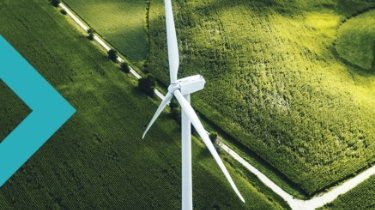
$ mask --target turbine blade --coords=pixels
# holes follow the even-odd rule
[[[169,60],[170,76],[171,83],[176,83],[177,81],[177,77],[179,62],[178,42],[177,39],[175,26],[173,13],[171,0],[165,0],[166,23],[167,37],[168,57]]]
[[[245,202],[244,198],[242,196],[238,190],[232,179],[230,175],[213,145],[208,136],[206,132],[192,107],[191,106],[185,99],[179,90],[175,90],[174,94],[175,96],[179,102],[182,109],[189,118],[196,130],[199,134],[214,158],[222,171],[232,187],[235,192],[242,201]]]
[[[147,127],[144,133],[143,134],[142,138],[143,140],[146,134],[157,118],[168,103],[171,99],[173,96],[172,94],[168,92],[167,94],[159,106],[157,110]]]

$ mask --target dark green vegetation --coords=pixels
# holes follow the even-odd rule
[[[88,39],[91,40],[95,39],[94,38],[94,33],[95,31],[91,28],[90,27],[87,31],[88,35]]]
[[[146,0],[109,0],[105,1],[99,0],[65,0],[64,2],[83,19],[110,44],[116,47],[116,50],[133,62],[140,62],[146,60],[147,46],[145,23],[146,5]]]
[[[6,0],[0,2],[0,32],[70,103],[77,111],[17,173],[0,188],[0,209],[7,209],[179,209],[181,204],[180,126],[164,112],[149,132],[145,140],[141,140],[141,136],[146,126],[157,107],[159,101],[146,96],[137,89],[137,80],[121,72],[118,65],[108,60],[106,52],[88,40],[86,31],[79,32],[72,20],[61,14],[45,0],[16,1]],[[214,207],[225,209],[276,209],[287,208],[286,203],[246,172],[237,171],[238,166],[227,158],[226,164],[236,183],[247,202],[243,204],[235,195],[216,164],[201,142],[194,138],[193,144],[194,198],[195,209],[210,209]],[[30,111],[11,90],[1,83],[0,88],[1,93],[0,114],[1,138],[5,137]]]
[[[201,71],[207,81],[205,89],[193,96],[194,107],[211,121],[235,138],[240,144],[256,153],[310,195],[327,187],[366,167],[375,161],[375,135],[373,131],[375,124],[375,73],[364,73],[362,69],[343,61],[337,54],[334,46],[340,26],[344,21],[375,5],[374,1],[356,0],[285,1],[281,0],[255,1],[241,0],[189,1],[175,0],[174,5],[176,24],[181,54],[181,62],[179,77],[196,74]],[[169,83],[165,30],[164,9],[163,0],[155,0],[150,2],[149,23],[150,42],[149,61],[149,69],[165,86]]]
[[[362,183],[355,188],[343,195],[340,195],[337,199],[321,208],[318,209],[322,210],[325,209],[340,210],[344,209],[361,210],[365,210],[374,209],[375,207],[375,199],[374,201],[375,191],[374,187],[375,185],[375,177],[373,176],[367,180]]]
[[[62,9],[59,11],[64,15],[68,14],[67,13],[66,10]]]
[[[146,93],[147,94],[152,97],[154,96],[155,92],[154,93],[156,83],[155,80],[154,76],[152,74],[148,74],[138,80],[138,85],[139,89]]]
[[[25,117],[29,114],[31,110],[27,106],[26,104],[21,101],[17,95],[0,79],[0,102],[1,106],[0,113],[1,118],[0,123],[0,143],[7,137]]]
[[[117,52],[115,50],[111,49],[106,53],[108,54],[108,58],[114,62],[116,63],[117,61]]]
[[[174,119],[179,123],[181,122],[181,109],[178,102],[177,103],[177,99],[173,97],[170,102],[169,106],[170,110],[170,116]]]
[[[122,62],[124,63],[121,63],[120,67],[123,72],[125,73],[129,73],[130,72],[130,68],[126,62]]]
[[[50,1],[53,6],[58,7],[58,5],[62,2],[59,0],[52,0]]]
[[[336,49],[340,56],[351,63],[363,68],[367,70],[374,69],[375,43],[375,10],[371,10],[355,17],[350,19],[341,26],[338,33],[338,38],[336,46]]]

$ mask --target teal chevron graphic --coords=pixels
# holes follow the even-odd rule
[[[29,107],[32,111],[0,144],[0,188],[42,145],[75,113],[75,109],[46,81],[20,54],[19,54],[0,34],[0,77]]]

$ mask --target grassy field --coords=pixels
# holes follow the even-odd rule
[[[0,144],[6,137],[11,131],[15,129],[18,124],[29,114],[31,110],[28,108],[26,104],[22,102],[14,92],[1,80],[0,81],[0,88],[1,96],[0,94],[1,101],[0,99],[1,103],[0,115],[2,120],[0,120]],[[7,101],[4,104],[3,101]]]
[[[145,140],[141,140],[142,133],[157,107],[159,100],[147,97],[136,88],[137,82],[134,78],[121,72],[118,66],[107,60],[106,52],[85,37],[86,32],[80,32],[73,22],[44,0],[16,1],[6,0],[0,2],[0,34],[12,44],[70,103],[78,111],[47,142],[43,147],[39,150],[0,189],[0,209],[179,209],[181,204],[180,129],[177,123],[164,112],[150,131]],[[283,209],[288,208],[287,204],[263,185],[253,175],[241,171],[238,165],[229,158],[224,156],[226,165],[247,203],[243,204],[235,195],[214,161],[201,142],[194,138],[193,143],[194,208],[201,209],[221,208],[226,209]],[[0,111],[1,123],[1,137],[5,137],[30,111],[14,93],[2,83],[0,87],[1,95]]]
[[[146,0],[109,0],[105,1],[97,0],[63,0],[71,8],[108,42],[112,45],[122,54],[135,63],[143,61],[146,59],[147,49],[146,28],[145,30]]]
[[[179,77],[196,74],[201,71],[207,82],[204,90],[194,95],[192,100],[196,109],[246,147],[253,151],[303,189],[306,193],[311,195],[373,163],[375,159],[375,136],[373,132],[375,109],[375,75],[343,61],[336,52],[334,44],[337,39],[338,31],[343,22],[363,11],[374,6],[374,2],[354,0],[334,1],[322,0],[313,2],[272,0],[259,2],[243,0],[188,1],[176,0],[174,4],[177,30],[181,54],[181,62]],[[162,0],[155,0],[150,3],[149,22],[150,44],[148,71],[152,72],[164,85],[169,83],[165,35],[164,7]]]
[[[326,210],[331,209],[333,210],[338,209],[336,210],[344,209],[363,210],[374,209],[375,207],[375,200],[373,199],[375,195],[375,189],[374,191],[375,181],[375,177],[373,176],[367,180],[362,183],[347,193],[343,195],[340,195],[337,199],[321,208],[318,209],[322,210]]]
[[[363,13],[355,17],[350,19],[341,26],[338,33],[338,37],[336,47],[338,54],[343,58],[351,63],[356,65],[365,69],[374,71],[375,41],[375,28],[373,27],[375,24],[375,10],[371,10],[371,11]]]

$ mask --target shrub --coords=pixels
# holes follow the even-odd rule
[[[94,31],[94,29],[90,28],[88,30],[87,28],[87,33],[93,33]]]
[[[210,132],[209,137],[215,148],[218,153],[219,153],[221,152],[220,147],[221,149],[221,145],[222,143],[218,140],[217,135],[216,133],[211,133]]]
[[[90,33],[87,38],[90,40],[93,40],[94,38],[94,34],[92,33]]]
[[[68,14],[67,13],[66,10],[62,9],[59,11],[64,15]]]
[[[89,35],[88,34],[88,39],[93,40],[94,36],[94,30],[91,28],[90,27],[87,31]]]
[[[122,62],[124,63],[121,63],[121,70],[126,73],[129,73],[130,72],[130,68],[126,62]]]
[[[216,143],[215,142],[217,139],[217,134],[215,133],[211,133],[210,132],[209,137],[212,143]]]
[[[55,7],[58,7],[61,2],[60,0],[51,0],[51,4]]]
[[[154,94],[155,83],[155,79],[153,75],[152,74],[148,74],[144,77],[139,79],[138,82],[138,87],[144,92],[150,96],[153,97],[155,93]]]
[[[114,62],[117,62],[117,52],[115,50],[111,49],[108,51],[108,58]]]

